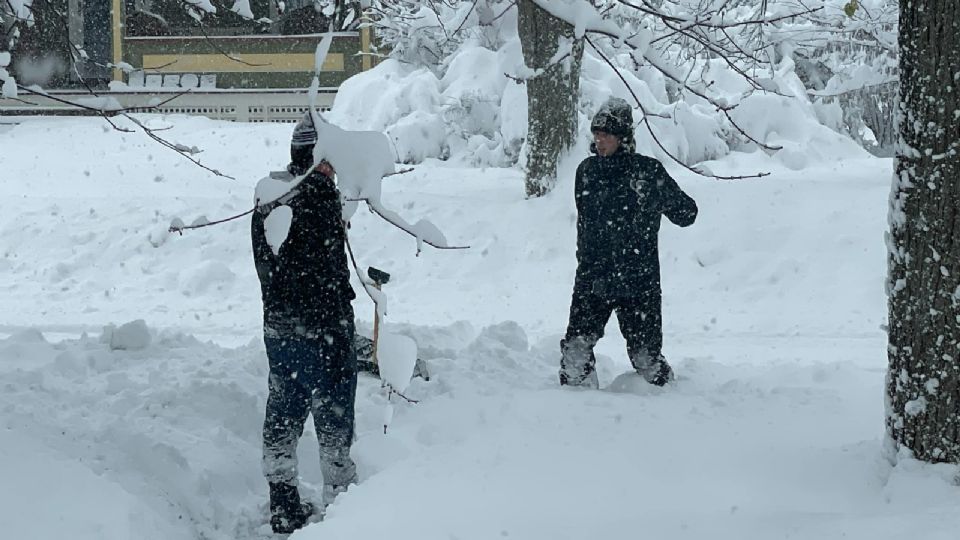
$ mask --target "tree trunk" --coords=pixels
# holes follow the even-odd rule
[[[583,39],[573,41],[572,53],[567,59],[553,65],[549,65],[557,51],[561,39],[574,40],[574,27],[542,10],[533,0],[520,0],[518,4],[519,16],[519,31],[525,64],[533,70],[545,69],[543,73],[527,81],[528,107],[528,121],[526,179],[526,192],[528,197],[538,197],[547,193],[556,184],[558,158],[574,143],[577,132],[577,108],[579,97],[579,82],[583,43]]]
[[[960,463],[960,287],[960,106],[960,75],[955,74],[960,62],[960,3],[955,0],[901,0],[899,34],[901,79],[898,118],[899,138],[890,208],[889,265],[889,356],[887,430],[896,450],[909,450],[915,458],[925,461]]]

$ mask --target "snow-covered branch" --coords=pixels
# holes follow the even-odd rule
[[[136,125],[150,138],[161,145],[179,154],[197,166],[219,177],[235,180],[235,178],[203,164],[192,155],[201,152],[195,147],[187,147],[181,144],[171,142],[156,134],[157,130],[147,126],[140,120],[124,112],[123,116]]]
[[[615,3],[620,10],[608,9],[602,12],[587,0],[570,0],[556,1],[534,0],[542,9],[573,26],[576,34],[588,42],[596,54],[614,71],[632,96],[643,117],[641,121],[655,143],[669,158],[693,172],[713,178],[735,179],[765,176],[761,174],[744,176],[717,176],[690,165],[668,150],[650,122],[650,109],[633,90],[621,72],[623,68],[610,58],[626,50],[638,66],[648,65],[658,71],[685,92],[698,97],[715,108],[733,128],[749,141],[768,151],[778,151],[781,147],[763,142],[738,123],[729,113],[739,103],[711,91],[710,84],[694,84],[688,77],[695,66],[710,59],[718,59],[747,83],[753,91],[780,93],[775,86],[758,79],[748,71],[761,63],[758,52],[764,49],[763,43],[749,44],[735,36],[733,30],[749,26],[761,26],[799,18],[819,11],[822,7],[812,7],[793,12],[771,15],[748,13],[732,16],[726,12],[729,2],[718,4],[701,4],[701,11],[692,15],[674,13],[663,7],[673,5],[665,1],[659,7],[645,1],[641,3],[619,0]],[[674,59],[678,55],[671,50],[674,35],[688,40],[681,54],[691,58],[688,74],[681,73]],[[606,45],[610,53],[603,50],[591,35],[609,39]],[[633,13],[623,13],[624,7],[643,15],[639,18]],[[659,38],[654,37],[657,31],[662,32]]]
[[[759,173],[751,175],[744,175],[726,176],[716,175],[700,168],[689,165],[671,152],[663,143],[651,124],[649,118],[651,116],[642,102],[624,78],[619,69],[594,43],[590,38],[585,38],[587,42],[602,59],[605,62],[616,72],[618,76],[630,92],[641,111],[642,117],[640,122],[646,129],[657,146],[673,161],[695,174],[720,180],[739,180],[753,178],[759,178],[770,175],[768,173]]]
[[[348,222],[344,221],[343,224],[344,228],[345,242],[349,258],[355,273],[368,296],[375,305],[377,315],[380,317],[386,317],[386,312],[387,300],[383,292],[375,287],[364,275],[360,268],[351,244],[348,232],[349,232]]]
[[[362,202],[366,203],[371,212],[417,240],[417,256],[422,250],[422,245],[425,244],[440,250],[456,250],[469,249],[469,246],[452,246],[448,244],[446,238],[438,228],[428,221],[423,220],[411,225],[398,214],[383,207],[381,203],[366,198],[349,199],[350,202]]]

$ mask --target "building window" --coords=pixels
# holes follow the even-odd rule
[[[212,5],[217,9],[215,13],[204,13],[200,21],[193,18],[182,0],[126,0],[126,36],[200,36],[204,35],[217,36],[229,36],[273,33],[270,17],[271,13],[271,0],[248,0],[254,19],[247,19],[230,10],[235,0],[211,0]]]
[[[322,33],[332,29],[336,31],[355,31],[359,22],[360,2],[349,0],[248,0],[254,19],[246,19],[230,10],[235,0],[210,0],[216,8],[216,13],[204,13],[200,22],[193,18],[183,0],[124,0],[127,14],[125,32],[129,37],[160,36],[231,36],[264,34],[297,35]]]

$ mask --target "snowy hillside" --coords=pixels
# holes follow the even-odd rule
[[[427,216],[454,242],[472,246],[464,252],[416,251],[415,243],[361,208],[350,234],[361,263],[390,271],[388,324],[416,339],[435,376],[430,382],[415,381],[406,392],[421,404],[401,404],[386,436],[381,421],[384,398],[377,380],[362,376],[358,396],[358,440],[354,447],[362,482],[329,509],[327,519],[292,536],[296,539],[539,539],[578,538],[849,539],[953,539],[960,521],[953,469],[902,463],[893,471],[882,456],[885,297],[883,237],[891,163],[871,158],[815,161],[796,171],[760,154],[732,154],[714,170],[771,170],[766,180],[722,183],[672,171],[701,207],[701,218],[691,230],[664,225],[662,240],[666,352],[681,378],[672,389],[655,390],[631,376],[614,320],[598,349],[602,392],[565,391],[556,386],[559,336],[564,331],[574,268],[574,213],[569,162],[558,191],[543,199],[526,201],[517,169],[476,169],[428,160],[413,172],[385,180],[383,202],[412,221]],[[264,535],[266,486],[260,474],[260,436],[268,370],[260,334],[259,289],[252,264],[246,219],[173,237],[164,232],[172,219],[221,218],[249,209],[256,180],[285,163],[290,126],[228,124],[188,118],[151,119],[175,141],[204,148],[203,161],[236,177],[236,182],[213,177],[140,136],[111,132],[96,120],[32,120],[0,134],[0,241],[3,311],[0,322],[0,537],[47,539],[246,539]],[[321,479],[310,435],[303,438],[299,454],[309,494],[316,495]],[[369,331],[374,308],[362,294],[354,305],[361,328]],[[149,327],[148,340],[127,326],[101,337],[102,328],[139,319]]]

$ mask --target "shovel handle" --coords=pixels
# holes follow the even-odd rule
[[[379,313],[375,306],[374,326],[373,328],[372,361],[374,365],[378,365],[378,360],[377,356],[378,346],[379,331],[380,321]],[[374,283],[374,286],[377,290],[381,290],[381,286],[380,283]]]

